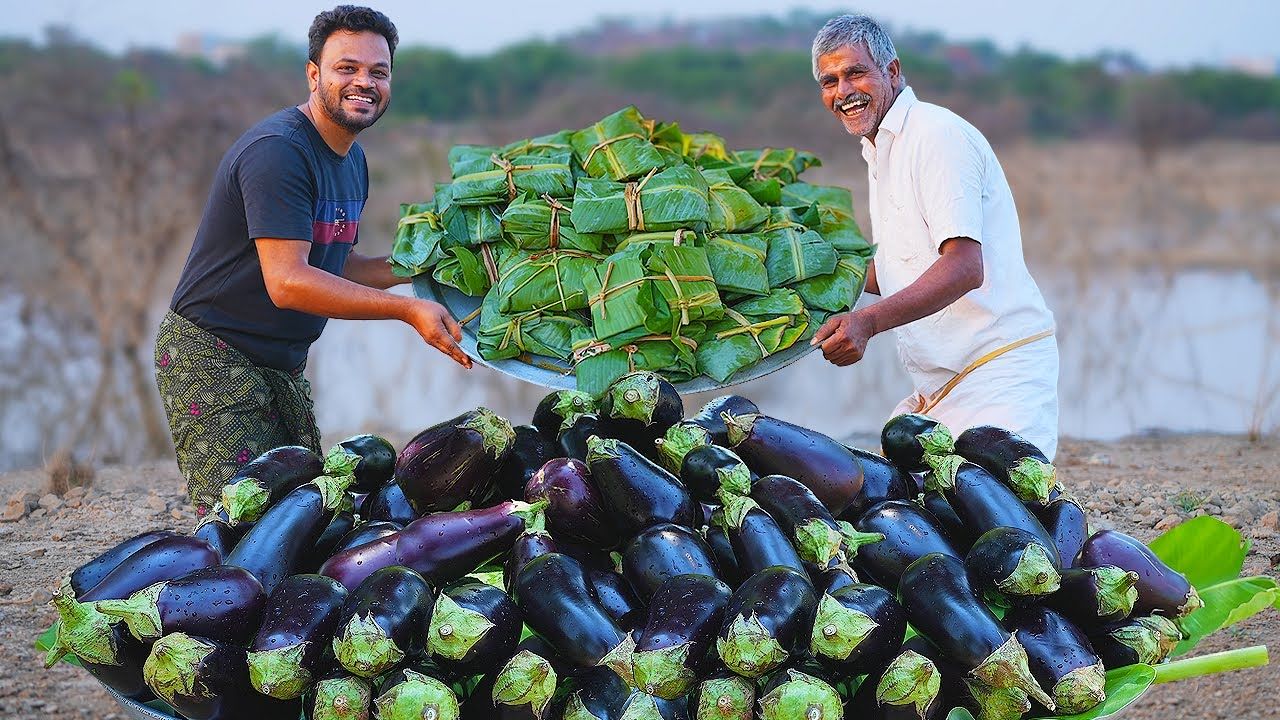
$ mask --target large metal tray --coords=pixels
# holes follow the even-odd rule
[[[105,690],[120,704],[127,716],[133,720],[182,720],[177,716],[164,713],[136,701],[126,698],[111,688],[104,685]]]
[[[576,389],[576,381],[571,367],[557,359],[532,355],[530,363],[520,359],[488,361],[481,358],[477,348],[477,331],[479,320],[478,315],[462,327],[461,349],[474,361],[521,380],[552,389]],[[800,342],[790,348],[770,356],[731,377],[729,381],[720,383],[702,374],[688,381],[675,384],[676,390],[682,394],[712,391],[756,379],[785,367],[815,349],[806,342]],[[453,288],[439,284],[428,273],[413,278],[413,291],[417,297],[439,302],[460,322],[477,311],[481,303],[481,298],[468,296]]]

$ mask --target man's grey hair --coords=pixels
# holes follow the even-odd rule
[[[884,29],[872,17],[862,14],[846,14],[828,20],[819,31],[812,44],[812,62],[814,79],[818,80],[819,72],[818,65],[819,57],[846,47],[855,47],[860,43],[866,43],[871,59],[884,71],[897,56],[896,50],[892,41]]]

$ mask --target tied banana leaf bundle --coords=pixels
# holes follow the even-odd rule
[[[852,309],[865,286],[868,259],[857,253],[838,253],[836,269],[832,273],[811,278],[798,282],[791,286],[801,298],[806,306],[812,310],[828,313],[836,313]]]
[[[560,248],[600,254],[605,248],[605,237],[597,233],[579,233],[570,222],[573,201],[569,199],[557,199],[550,196],[537,197],[529,193],[523,193],[514,199],[501,215],[501,230],[518,248],[526,250],[541,250],[551,248]]]
[[[496,295],[490,293],[482,304],[477,337],[478,350],[483,358],[490,361],[514,358],[527,354],[544,356],[565,361],[570,359],[575,338],[590,337],[590,327],[576,314],[532,311],[524,313],[504,314],[498,311],[499,301]]]
[[[495,154],[490,156],[490,169],[455,177],[452,184],[451,196],[453,204],[466,205],[486,205],[509,202],[523,191],[560,198],[572,197],[574,190],[574,180],[571,168],[572,157],[569,152],[550,157],[528,155],[507,159]]]
[[[643,261],[637,251],[613,254],[583,276],[583,285],[586,292],[595,340],[618,347],[639,337],[650,334],[647,325],[648,318],[657,314],[656,300],[653,285]]]
[[[685,134],[681,130],[678,123],[672,122],[664,122],[651,119],[643,119],[642,124],[646,130],[649,140],[663,157],[666,165],[671,166],[683,164],[686,153],[687,142]]]
[[[474,297],[484,296],[489,290],[496,276],[491,246],[485,245],[476,250],[461,246],[450,248],[446,253],[446,257],[437,263],[432,272],[433,278],[441,284],[458,289],[463,294]]]
[[[717,286],[724,291],[748,295],[765,295],[771,290],[765,263],[768,250],[768,237],[761,234],[726,234],[710,236],[705,245],[712,275]]]
[[[453,178],[495,169],[494,155],[509,161],[522,156],[534,156],[548,158],[561,158],[567,153],[572,154],[573,148],[569,141],[571,131],[566,130],[552,134],[518,141],[502,147],[462,144],[453,146],[448,154],[448,160]]]
[[[676,337],[691,334],[690,326],[699,327],[722,317],[724,309],[705,249],[692,245],[681,244],[681,236],[678,232],[672,244],[656,244],[644,251],[645,265],[651,279],[656,297],[656,313],[649,318],[647,325],[650,330]]]
[[[578,390],[598,396],[615,380],[630,372],[646,370],[660,373],[673,383],[683,382],[698,375],[696,356],[699,344],[690,337],[644,336],[616,346],[596,341],[588,341],[575,347],[573,358]]]
[[[617,233],[652,230],[674,230],[706,222],[708,218],[708,187],[701,173],[692,167],[682,165],[659,171],[655,166],[639,181],[624,183],[592,178],[581,178],[574,192],[571,220],[577,232]]]
[[[784,350],[810,337],[814,330],[810,316],[798,294],[788,288],[779,288],[762,297],[751,298],[725,310],[723,319],[709,326],[695,354],[699,371],[720,382],[724,382],[739,372],[768,356]]]
[[[475,247],[483,243],[494,242],[502,239],[502,230],[500,220],[500,207],[496,205],[467,205],[454,202],[453,192],[457,189],[455,185],[438,185],[435,194],[436,207],[449,238],[449,244],[470,247]]]
[[[433,203],[401,204],[401,216],[398,223],[392,253],[389,259],[393,274],[399,277],[411,277],[430,271],[432,267],[445,257],[448,236],[440,217],[435,211],[434,202]]]
[[[508,159],[520,156],[533,156],[556,157],[566,152],[573,153],[573,147],[570,141],[572,132],[568,130],[562,130],[558,132],[528,139],[523,139],[504,146],[500,152],[501,156]]]
[[[575,154],[590,178],[604,178],[616,181],[626,181],[643,176],[654,168],[665,167],[669,159],[649,140],[649,131],[642,116],[634,106],[629,106],[606,117],[589,127],[572,134],[570,138]]]
[[[697,132],[684,135],[686,139],[684,152],[685,156],[699,163],[708,160],[729,161],[730,157],[724,138],[713,133],[707,132]]]
[[[836,249],[814,230],[799,230],[793,227],[789,227],[768,232],[768,251],[766,263],[770,287],[780,287],[810,278],[835,272],[838,256]]]
[[[707,183],[709,200],[708,227],[711,232],[732,233],[747,232],[760,225],[768,218],[768,211],[758,203],[750,193],[737,185],[726,170],[703,170],[702,173]]]
[[[532,252],[513,250],[499,251],[497,263],[497,277],[493,290],[500,298],[500,311],[506,313],[536,311],[554,311],[558,312],[586,309],[588,294],[584,287],[584,278],[595,270],[602,258],[593,254],[561,249]]]
[[[763,178],[776,178],[784,184],[796,183],[799,175],[807,169],[821,165],[821,161],[813,154],[791,148],[783,149],[765,148],[756,150],[744,150],[733,153],[733,160],[738,163],[750,166],[755,174]]]
[[[839,187],[814,185],[799,182],[787,186],[782,193],[782,201],[791,205],[816,204],[820,221],[815,229],[841,253],[852,252],[870,260],[875,249],[863,236],[854,216],[852,194],[848,189]]]

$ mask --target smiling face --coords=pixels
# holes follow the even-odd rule
[[[327,118],[353,134],[370,126],[386,111],[390,101],[391,55],[387,41],[382,35],[371,31],[353,32],[338,30],[326,39],[318,63],[308,63],[307,72],[312,95]]]
[[[854,46],[846,46],[818,57],[818,80],[824,105],[839,119],[850,134],[874,139],[874,134],[902,87],[899,61],[895,58],[886,68],[879,67],[872,59],[865,43],[860,42]]]

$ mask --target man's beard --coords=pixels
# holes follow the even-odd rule
[[[373,112],[364,115],[347,112],[342,106],[343,95],[353,92],[344,88],[333,93],[321,92],[321,106],[326,116],[336,124],[351,132],[356,133],[371,126],[378,120],[390,104],[379,105],[381,98],[378,93],[354,93],[362,95],[370,95],[376,98],[375,103],[372,107]]]

